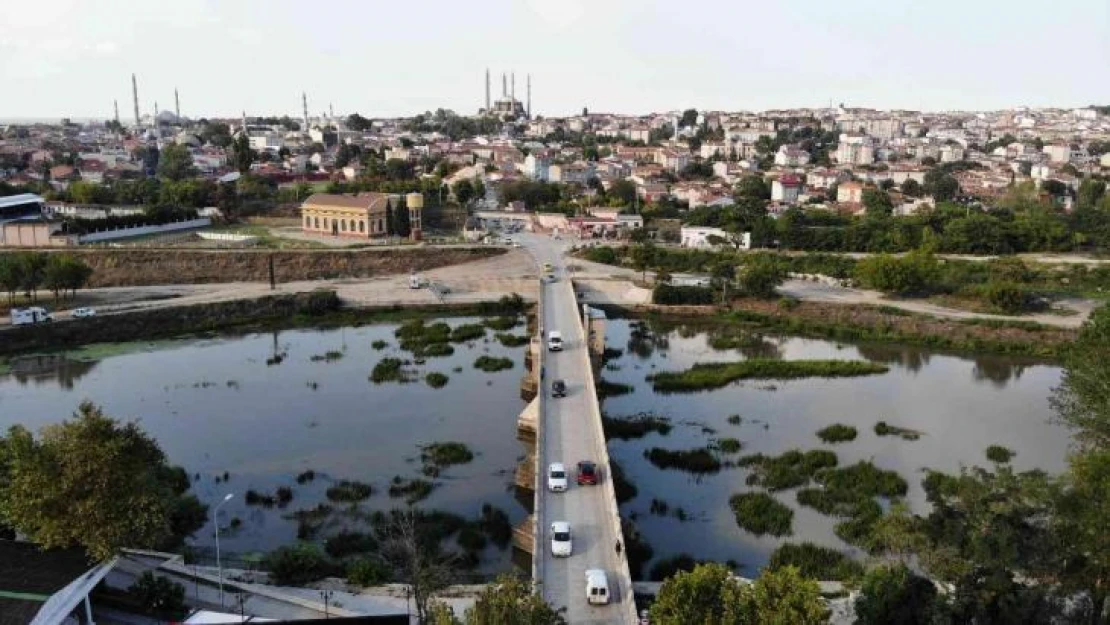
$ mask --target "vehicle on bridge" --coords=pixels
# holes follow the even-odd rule
[[[10,313],[11,325],[25,325],[49,322],[53,321],[53,316],[44,308],[35,306],[21,309],[15,308],[11,309]]]
[[[610,599],[609,588],[606,571],[599,569],[589,569],[585,571],[586,587],[586,598],[588,603],[596,605],[604,605],[609,603]]]
[[[549,467],[548,476],[548,489],[552,492],[565,492],[568,487],[566,469],[564,463],[551,463]]]
[[[569,557],[572,553],[572,543],[569,523],[562,521],[556,521],[551,524],[551,541],[552,555],[556,557]]]
[[[577,466],[578,471],[576,480],[578,485],[598,485],[599,479],[597,465],[590,461],[580,461]]]
[[[563,351],[563,338],[561,332],[554,330],[548,333],[548,347],[549,351]]]
[[[87,307],[81,307],[75,308],[72,312],[72,318],[87,318],[96,316],[97,312],[96,312],[95,308]]]
[[[566,397],[567,393],[567,386],[564,380],[560,379],[556,379],[552,384],[552,396],[556,398],[561,398]]]

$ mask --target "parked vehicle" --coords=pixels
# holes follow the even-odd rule
[[[410,275],[409,282],[409,289],[419,289],[425,286],[424,280],[417,274],[414,273]]]
[[[80,307],[72,310],[72,318],[83,318],[94,317],[97,313],[95,308],[89,307]]]
[[[11,325],[26,325],[49,322],[53,322],[53,317],[45,308],[39,307],[30,307],[21,309],[12,309],[10,313]]]
[[[594,605],[604,605],[609,603],[610,599],[609,587],[606,572],[600,569],[589,569],[585,571],[586,589],[586,598],[588,603]]]
[[[545,274],[551,274],[553,271],[553,266],[549,263],[545,262],[542,266],[543,272]]]
[[[556,521],[551,524],[551,543],[552,555],[556,557],[569,557],[572,552],[572,545],[569,522],[561,521]]]
[[[568,485],[565,464],[556,462],[549,465],[548,478],[548,489],[552,492],[566,492]]]
[[[597,485],[599,480],[598,471],[596,464],[590,461],[580,461],[577,466],[578,471],[576,480],[578,485]]]
[[[556,398],[561,398],[566,397],[567,393],[567,386],[564,380],[558,379],[552,383],[552,396]]]
[[[563,351],[563,339],[560,331],[553,330],[548,333],[548,347],[549,351]]]

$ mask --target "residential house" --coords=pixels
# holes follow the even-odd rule
[[[796,147],[783,145],[779,149],[774,156],[774,164],[785,167],[800,167],[808,164],[810,159],[809,153]]]
[[[680,245],[687,248],[702,249],[710,249],[716,246],[710,242],[710,237],[728,240],[730,236],[728,232],[720,228],[712,227],[704,227],[682,226],[680,230]],[[751,239],[751,234],[746,232],[739,235],[740,239],[739,249],[745,250],[750,249]]]
[[[862,194],[864,187],[862,183],[851,181],[839,185],[837,188],[837,202],[844,204],[862,204]]]
[[[1070,162],[1072,154],[1070,146],[1066,144],[1052,144],[1043,146],[1043,151],[1048,157],[1050,162],[1060,164],[1064,164]]]
[[[772,185],[771,197],[772,201],[779,202],[786,204],[796,204],[802,192],[803,182],[800,176],[793,174],[786,174],[777,179],[772,181]]]
[[[699,151],[699,153],[702,159],[709,159],[716,156],[727,157],[729,153],[728,150],[728,144],[722,141],[720,142],[706,142],[701,144]]]
[[[550,178],[550,160],[545,156],[532,153],[523,159],[523,163],[519,166],[519,170],[527,177],[539,181],[548,181]]]
[[[656,162],[666,168],[676,172],[683,170],[691,163],[691,153],[680,150],[663,148],[656,151],[655,158]]]

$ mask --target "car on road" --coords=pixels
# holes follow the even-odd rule
[[[591,461],[580,461],[577,465],[577,475],[576,480],[578,485],[597,485],[599,480],[597,465]]]
[[[563,463],[556,462],[549,465],[548,476],[548,490],[551,492],[564,492],[568,489],[568,485],[566,469]]]
[[[549,274],[553,272],[553,266],[549,263],[545,262],[542,266],[542,269],[545,274]]]
[[[72,318],[83,318],[94,317],[97,313],[95,308],[87,307],[80,307],[72,310]]]
[[[560,331],[554,330],[548,333],[547,343],[549,351],[563,351],[563,339]]]
[[[552,397],[557,398],[561,398],[566,397],[567,393],[567,386],[564,380],[560,379],[556,379],[552,384],[551,390],[552,392]]]
[[[589,569],[585,571],[586,589],[586,598],[588,603],[594,605],[604,605],[608,604],[610,600],[609,587],[606,572],[601,569]]]
[[[569,523],[562,521],[556,521],[551,524],[551,543],[552,555],[556,557],[569,557],[572,552],[572,543]]]

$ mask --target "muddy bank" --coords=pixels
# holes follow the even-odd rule
[[[344,278],[361,278],[426,270],[484,259],[504,253],[504,249],[487,247],[459,248],[418,248],[343,250],[180,250],[176,249],[94,250],[67,250],[91,266],[95,270],[88,286],[92,288],[104,287],[215,283],[249,281],[268,282],[270,278],[270,261],[272,257],[275,277],[278,282]]]

